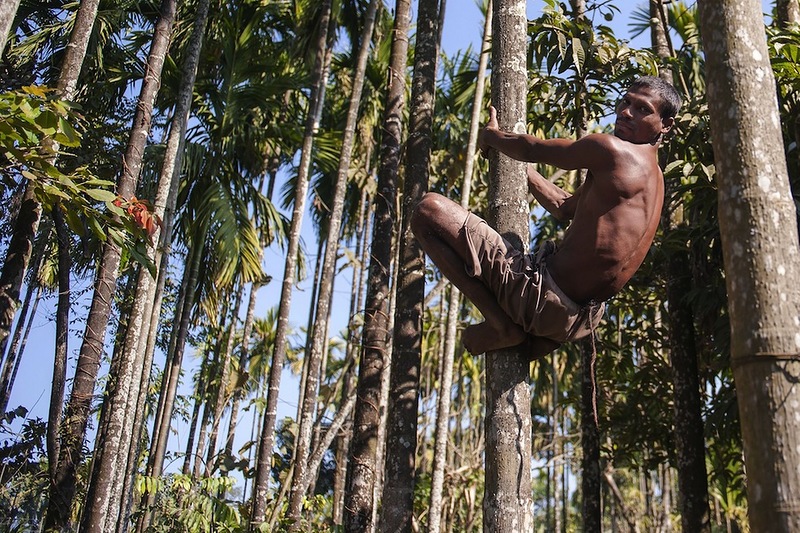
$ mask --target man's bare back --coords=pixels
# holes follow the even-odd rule
[[[589,333],[581,322],[593,322],[592,313],[584,310],[588,302],[605,300],[618,292],[631,278],[644,260],[656,232],[664,197],[663,176],[657,162],[657,150],[662,138],[671,128],[681,99],[670,85],[655,78],[641,78],[633,84],[618,105],[614,135],[596,134],[579,139],[542,139],[529,135],[499,131],[495,108],[490,108],[490,121],[481,132],[479,143],[482,153],[495,149],[517,160],[542,163],[568,170],[587,168],[589,177],[572,194],[550,182],[528,165],[528,188],[539,204],[558,219],[572,221],[556,251],[548,256],[540,276],[528,277],[518,260],[518,254],[493,230],[479,229],[473,223],[468,229],[469,213],[453,202],[439,195],[427,194],[420,203],[412,219],[412,229],[428,255],[440,269],[482,312],[486,322],[467,327],[463,336],[464,345],[472,353],[501,349],[528,341],[534,356],[549,352],[565,339],[573,340]],[[524,276],[522,291],[516,297],[490,277],[479,277],[477,270],[503,268],[501,278]],[[566,330],[557,334],[544,334],[536,323],[551,313],[560,314],[564,308],[571,312],[563,318]],[[527,307],[549,299],[522,294],[538,294],[545,290],[566,295],[556,307],[531,309]],[[475,249],[472,239],[481,238],[481,250]],[[479,255],[483,261],[477,269],[474,263]],[[552,287],[546,287],[545,278],[552,278]],[[498,253],[507,258],[495,261]],[[519,317],[520,305],[526,316]],[[494,250],[487,255],[486,246]]]

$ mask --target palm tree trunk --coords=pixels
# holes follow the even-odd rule
[[[243,295],[243,286],[240,282],[230,316],[230,323],[222,359],[220,363],[221,367],[215,373],[218,377],[218,381],[211,429],[209,437],[209,444],[206,465],[206,476],[210,477],[212,472],[216,470],[217,446],[217,439],[222,418],[226,404],[227,390],[236,329],[236,324]]]
[[[255,316],[255,308],[258,290],[270,281],[268,277],[263,280],[256,281],[251,284],[251,288],[245,320],[243,328],[242,341],[238,363],[238,367],[240,375],[246,375],[249,356],[250,353],[248,348],[252,332],[252,328]],[[225,450],[225,455],[232,458],[234,440],[237,426],[239,406],[244,393],[241,387],[235,390],[231,406],[231,412],[226,439]]]
[[[321,114],[324,100],[325,70],[325,60],[329,37],[333,34],[334,25],[331,16],[331,0],[324,0],[320,6],[321,14],[320,24],[317,30],[315,63],[311,75],[311,91],[308,114],[306,118],[303,145],[301,152],[287,252],[272,359],[268,382],[267,401],[258,446],[251,512],[249,527],[251,531],[256,530],[264,520],[273,450],[274,435],[281,376],[286,355],[288,325],[300,237],[308,187],[314,137]]]
[[[12,28],[14,19],[20,3],[20,0],[0,0],[0,56],[2,56],[4,51],[8,36]]]
[[[311,347],[304,398],[303,416],[300,421],[296,443],[296,459],[294,480],[298,488],[302,488],[307,482],[307,459],[310,448],[312,423],[317,398],[320,364],[323,352],[326,348],[328,324],[332,295],[333,279],[335,274],[342,215],[348,175],[354,144],[356,127],[375,20],[380,2],[373,0],[368,7],[361,36],[361,46],[357,59],[344,134],[342,142],[341,154],[330,215],[328,233],[319,291],[317,312],[311,339]],[[299,517],[305,491],[292,490],[289,509],[289,517],[294,527],[299,526]]]
[[[530,394],[527,384],[530,363],[518,349],[487,353],[486,462],[484,510],[484,530],[514,532],[532,530],[530,470],[531,441]],[[499,123],[502,130],[513,131],[516,124],[526,123],[526,102],[527,76],[525,70],[517,67],[526,63],[527,24],[525,0],[495,0],[493,8],[493,47],[492,100],[498,107]],[[489,223],[505,236],[511,236],[512,244],[521,249],[527,248],[529,233],[527,218],[527,196],[524,164],[495,152],[490,158]]]
[[[411,232],[409,223],[414,208],[428,188],[432,123],[433,119],[439,30],[439,0],[424,0],[419,3],[414,72],[412,86],[406,177],[404,183],[399,250],[399,267],[397,271],[397,298],[392,356],[388,415],[387,413],[387,452],[383,490],[383,501],[380,531],[412,531],[415,476],[415,446],[403,446],[417,441],[418,402],[420,383],[422,317],[425,283],[425,258],[421,247]],[[408,26],[394,30],[396,38],[407,39]],[[440,392],[449,396],[449,388]]]
[[[30,272],[32,282],[28,284],[25,296],[16,328],[10,345],[6,347],[8,338],[0,342],[0,355],[5,355],[0,378],[0,414],[4,414],[7,409],[17,372],[38,306],[41,294],[41,287],[36,279],[45,253],[40,252]],[[33,292],[37,292],[32,308],[30,304]],[[52,461],[58,458],[48,458]]]
[[[800,441],[800,424],[796,406],[800,404],[800,368],[797,318],[800,314],[800,252],[798,248],[797,215],[790,188],[779,121],[779,112],[759,1],[751,0],[727,0],[716,3],[698,3],[703,47],[705,51],[709,109],[718,183],[719,217],[731,326],[731,362],[737,393],[747,477],[749,519],[751,531],[800,531],[800,476],[796,470],[800,460],[800,449],[785,444]]]
[[[70,281],[71,263],[69,234],[60,203],[56,203],[52,213],[57,236],[58,254],[58,288],[59,292],[56,319],[56,342],[47,433],[47,443],[49,463],[48,467],[51,484],[55,481],[59,451],[59,434],[63,409],[63,398],[65,388],[69,330],[70,296]]]
[[[130,441],[130,426],[126,419],[130,412],[126,405],[138,398],[136,367],[139,342],[138,335],[127,336],[119,365],[119,375],[110,376],[109,384],[114,386],[108,390],[103,412],[108,413],[107,424],[101,424],[98,440],[101,444],[93,460],[93,469],[88,491],[88,506],[83,516],[81,528],[85,531],[107,531],[117,523],[116,510],[110,508],[111,496],[120,492],[119,484],[121,477],[116,475],[121,444]],[[161,73],[168,49],[177,6],[177,0],[162,0],[159,18],[156,24],[133,127],[123,160],[122,171],[117,187],[117,195],[128,200],[134,195],[142,164],[142,159],[152,118],[153,104],[160,85]],[[101,353],[111,309],[110,303],[116,284],[121,251],[115,243],[107,242],[104,246],[101,266],[98,276],[78,365],[86,360],[87,374],[81,381],[82,389],[76,390],[78,383],[77,376],[70,400],[70,405],[94,387]],[[76,421],[71,427],[65,451],[79,458],[79,444],[84,440],[86,423],[83,417],[88,413],[79,402],[75,409]],[[74,473],[66,473],[64,479],[68,480],[74,477]],[[67,468],[74,468],[74,463],[68,463]],[[135,329],[138,324],[130,324]],[[123,456],[128,457],[125,449]]]
[[[444,472],[447,461],[447,444],[449,440],[450,394],[439,394],[438,401],[434,459],[429,510],[428,533],[438,533],[441,529],[441,518]],[[469,134],[469,139],[466,154],[475,154],[477,149],[477,141],[480,125],[480,118],[485,90],[486,73],[490,51],[492,20],[492,0],[489,0],[484,23],[484,28]],[[461,306],[460,291],[451,284],[448,306],[447,325],[444,348],[439,373],[441,382],[440,391],[449,391],[452,385],[453,363],[455,353],[458,316]],[[467,156],[460,205],[468,210],[475,157]]]
[[[373,521],[375,477],[378,466],[377,437],[380,415],[381,378],[387,351],[389,319],[386,297],[389,293],[389,276],[392,259],[392,235],[395,219],[396,189],[402,131],[402,110],[404,106],[405,67],[407,56],[410,3],[406,0],[397,0],[395,10],[395,26],[390,63],[391,74],[388,101],[383,117],[383,135],[381,147],[377,194],[374,199],[374,223],[373,227],[362,342],[363,349],[359,370],[356,402],[346,484],[344,525],[347,532],[366,531],[374,527]]]
[[[686,300],[686,295],[692,290],[689,250],[684,247],[671,252],[667,261],[667,289],[669,342],[674,399],[674,432],[676,448],[681,522],[683,531],[710,532],[710,511],[705,453],[704,426],[702,415],[702,400],[694,330],[694,320],[691,306]],[[662,3],[658,0],[650,0],[651,28],[651,40],[654,51],[666,66],[672,54],[667,36],[666,19]],[[682,206],[669,202],[680,185],[673,180],[666,180],[666,200],[662,216],[662,226],[667,234],[676,232],[683,223]],[[665,66],[659,75],[668,81],[672,82],[672,70]],[[683,239],[673,239],[675,246]],[[664,165],[666,161],[662,155],[660,163]]]
[[[6,258],[0,276],[0,343],[9,335],[26,270],[30,261],[34,240],[41,217],[41,206],[35,196],[33,186],[30,182],[26,188],[6,254]],[[57,88],[62,99],[69,100],[74,98],[81,67],[85,56],[100,0],[83,0],[79,5],[68,44],[65,51],[58,79]],[[16,6],[9,5],[16,0],[2,0],[8,16],[13,18],[12,11],[16,14]],[[2,34],[3,44],[12,21],[7,21],[8,27]],[[55,501],[62,499],[57,497]]]

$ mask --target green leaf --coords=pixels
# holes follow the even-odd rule
[[[109,190],[101,189],[86,189],[86,194],[92,198],[98,201],[105,202],[112,202],[117,199],[117,195]]]

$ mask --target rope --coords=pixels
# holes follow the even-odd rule
[[[774,363],[780,361],[796,361],[800,362],[800,353],[781,353],[757,352],[753,355],[733,357],[731,360],[731,368],[736,369],[748,365],[758,363]]]
[[[596,368],[596,357],[597,359],[595,336],[595,327],[593,317],[595,307],[599,304],[592,302],[589,306],[589,314],[588,318],[590,327],[590,332],[592,351],[592,355],[590,365],[590,374],[592,390],[592,407],[595,426],[599,431],[599,424],[597,402]]]

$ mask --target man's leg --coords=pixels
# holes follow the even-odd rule
[[[464,346],[471,353],[476,354],[518,345],[525,341],[528,336],[521,326],[515,323],[511,319],[499,305],[493,292],[479,279],[468,275],[465,269],[467,244],[465,234],[460,230],[469,213],[459,205],[440,195],[433,193],[427,193],[415,209],[411,222],[412,229],[423,249],[444,275],[455,285],[475,304],[484,316],[486,322],[470,326],[465,330],[463,337]]]

